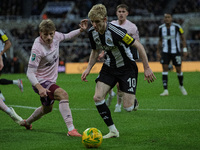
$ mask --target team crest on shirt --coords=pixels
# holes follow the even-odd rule
[[[108,44],[112,44],[112,40],[109,38],[108,37],[107,42]]]
[[[35,61],[36,58],[36,54],[34,52],[31,57],[31,60],[34,61]]]

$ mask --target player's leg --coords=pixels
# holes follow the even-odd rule
[[[31,130],[32,128],[32,123],[36,121],[42,117],[44,115],[52,111],[53,105],[47,106],[41,105],[43,106],[38,107],[31,115],[28,119],[21,121],[20,124],[21,126],[25,126],[26,129]]]
[[[71,110],[69,106],[69,100],[67,92],[61,88],[57,88],[54,93],[54,98],[57,100],[59,100],[59,110],[61,114],[68,129],[68,131],[67,135],[70,136],[79,136],[77,137],[83,136],[79,133],[78,133],[77,129],[75,129],[73,122],[73,120]]]
[[[108,85],[102,82],[98,81],[96,84],[94,99],[96,107],[100,115],[104,121],[107,126],[109,130],[109,133],[107,135],[103,136],[104,139],[109,138],[115,137],[119,137],[119,133],[114,124],[111,116],[111,113],[108,107],[105,102],[105,98],[106,94],[110,89],[111,87]]]
[[[18,124],[21,123],[19,122],[23,120],[15,111],[12,107],[8,107],[3,101],[0,97],[0,109],[9,115],[13,120],[14,121]]]
[[[163,85],[164,91],[159,95],[161,96],[165,96],[169,95],[168,88],[168,64],[163,64],[162,67],[163,67],[162,78]]]
[[[138,109],[139,105],[139,104],[134,94],[128,93],[124,93],[123,100],[123,104],[124,108],[127,112],[136,111]]]
[[[176,61],[174,61],[174,64],[176,68],[177,75],[179,82],[179,87],[183,95],[187,95],[187,92],[183,85],[183,73],[181,69],[181,56],[177,56],[175,57],[176,59],[175,58]],[[177,61],[178,59],[180,61]]]
[[[125,70],[124,75],[120,77],[119,84],[119,88],[123,93],[123,105],[125,110],[129,112],[133,111],[134,109],[136,112],[137,108],[138,110],[139,104],[135,97],[137,85],[138,71],[136,64],[132,66],[130,70]]]
[[[112,100],[116,94],[113,90],[113,87],[108,93],[108,98],[106,100],[106,105],[109,107],[111,104]]]
[[[4,102],[5,100],[5,98],[2,93],[0,89],[0,97]]]
[[[23,84],[21,79],[15,80],[1,79],[0,80],[0,84],[3,85],[14,84],[18,86],[21,91],[22,93],[23,91]]]
[[[162,65],[163,70],[162,75],[162,79],[164,91],[159,95],[161,96],[165,96],[169,95],[168,88],[168,67],[171,59],[171,55],[170,55],[166,53],[162,53],[161,63]]]
[[[28,129],[32,129],[32,123],[36,121],[42,117],[44,115],[52,111],[53,107],[54,99],[53,95],[54,91],[55,88],[53,87],[59,88],[60,87],[49,81],[42,83],[41,85],[45,88],[51,91],[47,93],[49,95],[46,97],[40,97],[40,98],[42,105],[43,106],[38,107],[31,115],[28,119],[25,120],[20,122],[21,127],[22,126],[25,126],[27,130]],[[39,91],[34,87],[33,86],[33,90],[38,94]]]
[[[114,112],[121,112],[121,105],[123,96],[123,92],[121,91],[119,87],[119,83],[115,84],[117,85],[117,105],[116,103]]]

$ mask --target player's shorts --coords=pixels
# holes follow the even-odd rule
[[[51,91],[46,94],[49,96],[45,97],[40,97],[40,98],[42,105],[47,106],[49,106],[53,104],[54,102],[54,93],[57,88],[61,88],[59,86],[52,82],[48,81],[45,82],[40,85],[44,88],[49,89],[47,90]],[[33,89],[38,95],[39,93],[39,92],[33,85]]]
[[[98,77],[97,78],[95,81],[97,82],[99,81],[104,83],[108,85],[112,88],[116,85],[117,81],[119,84],[119,86],[120,90],[126,93],[130,93],[135,95],[136,91],[137,83],[138,74],[138,70],[137,66],[135,62],[134,62],[128,66],[124,66],[119,68],[111,68],[104,64],[103,65]]]
[[[181,66],[181,62],[182,62],[181,58],[181,54],[174,54],[166,53],[162,53],[161,62],[160,60],[161,64],[169,64],[170,62],[171,59],[172,61],[174,66]]]

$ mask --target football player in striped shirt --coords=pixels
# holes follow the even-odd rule
[[[153,82],[156,78],[149,66],[147,56],[145,50],[143,46],[139,41],[128,35],[126,30],[117,25],[107,22],[107,11],[105,6],[101,4],[98,4],[93,6],[91,10],[89,11],[88,16],[91,22],[92,26],[89,30],[89,37],[91,45],[92,50],[90,56],[88,65],[86,69],[82,74],[81,80],[87,82],[86,77],[89,75],[90,71],[97,61],[99,54],[102,50],[106,51],[105,56],[105,60],[98,77],[97,76],[96,83],[95,94],[93,98],[98,111],[107,126],[110,132],[102,137],[105,139],[115,137],[119,137],[119,132],[115,126],[111,116],[111,112],[105,102],[105,97],[109,90],[113,88],[118,81],[120,89],[124,94],[123,101],[125,111],[131,112],[137,105],[137,101],[135,97],[137,84],[138,70],[136,63],[133,57],[133,54],[130,49],[131,46],[135,47],[138,51],[143,63],[144,69],[144,74],[145,78],[149,83]]]
[[[114,21],[110,22],[118,25],[123,28],[127,30],[127,33],[133,37],[135,39],[139,41],[139,32],[137,26],[133,23],[127,19],[128,14],[128,10],[129,10],[128,6],[124,4],[121,4],[117,6],[116,14],[118,19],[119,20],[112,20]],[[114,112],[121,112],[121,105],[123,97],[123,93],[119,88],[118,82],[117,84],[117,105],[116,103]],[[112,99],[115,95],[115,94],[112,88],[109,92],[108,99],[107,97],[106,102],[107,106],[110,106]],[[133,53],[133,57],[134,59],[138,59],[139,58],[137,49],[133,48],[131,48]],[[136,109],[138,108],[134,108],[134,111],[138,110]],[[139,103],[138,104],[139,106]]]
[[[184,36],[184,32],[182,28],[179,24],[172,22],[172,15],[169,13],[165,13],[164,16],[164,24],[160,25],[159,28],[159,40],[158,44],[157,53],[158,59],[161,58],[160,62],[161,62],[163,70],[162,74],[162,78],[164,90],[160,95],[161,96],[167,96],[169,95],[168,86],[168,67],[171,60],[176,69],[177,75],[179,82],[179,87],[183,95],[187,95],[187,91],[185,89],[183,85],[183,73],[181,67],[182,62],[181,55],[181,42],[182,40],[183,50],[183,56],[185,57],[187,56],[187,52],[186,41]],[[160,54],[161,52],[161,56]]]
[[[11,43],[11,42],[6,34],[4,30],[0,29],[0,55],[1,55],[3,60],[2,60],[4,65],[6,66],[6,61],[7,63],[6,59],[7,59],[6,53],[10,48],[12,44]],[[21,79],[16,80],[12,80],[4,79],[1,78],[0,81],[0,85],[4,85],[13,84],[17,85],[21,91],[22,93],[23,91],[23,84]],[[1,89],[0,91],[0,98],[4,100],[2,101],[5,101],[5,98],[1,92]],[[1,75],[1,73],[4,71],[0,70],[0,77]]]

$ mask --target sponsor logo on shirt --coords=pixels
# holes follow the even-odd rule
[[[52,66],[58,59],[59,58],[54,58],[57,56],[52,57],[55,59],[53,61],[46,64],[45,66]]]
[[[164,36],[164,39],[168,40],[175,39],[175,35],[170,35],[172,36]]]

